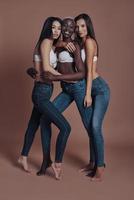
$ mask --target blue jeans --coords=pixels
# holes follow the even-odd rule
[[[90,162],[94,162],[95,166],[101,167],[99,166],[104,166],[104,141],[102,131],[102,125],[105,114],[106,111],[108,106],[110,95],[110,90],[108,84],[100,77],[98,77],[92,81],[92,92],[91,90],[92,98],[92,105],[89,107],[84,107],[84,99],[86,91],[86,83],[85,79],[82,80],[75,83],[73,83],[61,82],[61,86],[63,91],[57,96],[53,102],[56,108],[57,107],[60,112],[62,112],[70,105],[72,101],[75,101],[76,105],[78,109],[83,123],[87,131],[90,141]],[[45,130],[49,132],[51,128],[47,126]]]
[[[26,141],[27,145],[28,143],[28,148],[24,143],[24,147],[22,151],[22,155],[27,155],[28,151],[33,140],[33,137],[36,133],[32,131],[34,130],[35,132],[40,122],[41,130],[41,137],[43,149],[43,154],[49,159],[50,151],[51,133],[48,129],[47,133],[44,126],[46,120],[53,123],[58,127],[60,131],[57,138],[56,145],[56,154],[55,161],[58,162],[62,162],[63,156],[65,149],[67,140],[71,130],[71,128],[69,124],[62,114],[59,111],[52,103],[50,100],[53,90],[53,85],[45,84],[40,83],[36,82],[32,93],[32,99],[34,104],[33,115],[32,117],[31,115],[31,121],[28,126],[28,128],[29,132],[26,133],[25,138],[26,140],[30,135],[30,142]],[[35,120],[38,118],[37,122],[35,122],[35,128],[34,125],[34,117],[35,115]],[[33,126],[33,130],[31,129]],[[37,116],[36,114],[37,111]]]
[[[86,129],[89,137],[90,139],[90,162],[94,162],[97,166],[100,166],[104,164],[104,145],[103,138],[101,130],[102,122],[108,105],[109,99],[109,88],[106,82],[100,77],[99,77],[92,81],[92,95],[93,101],[92,106],[88,107],[84,107],[84,100],[86,89],[86,83],[84,79],[75,83],[71,83],[61,82],[61,86],[63,90],[54,100],[53,103],[56,108],[61,112],[62,112],[74,101],[75,101],[81,116],[81,118]],[[29,140],[28,144],[32,143],[35,133],[36,130],[39,125],[39,121],[37,120],[38,116],[40,119],[39,113],[36,112],[35,108],[33,108],[33,114],[29,123],[28,129],[31,131],[25,133],[29,136]],[[50,131],[51,133],[51,128],[49,122],[46,121],[44,125],[44,129],[49,133],[44,134],[48,136]],[[96,118],[98,119],[99,125],[98,130],[96,127],[97,123]],[[34,128],[33,129],[34,122],[35,121],[31,119],[36,119],[36,121]],[[27,155],[30,149],[30,145],[29,145],[27,153]],[[101,108],[101,104],[103,104],[102,109]]]
[[[94,152],[95,158],[95,165],[99,167],[104,166],[104,141],[102,131],[102,125],[105,114],[109,103],[110,97],[110,90],[108,85],[101,77],[97,77],[97,78],[93,80],[92,85],[92,107],[92,114],[90,126],[91,133],[90,135],[92,139],[93,143]]]
[[[104,141],[102,131],[102,123],[108,106],[110,95],[110,90],[108,84],[100,77],[98,77],[92,81],[92,92],[91,90],[92,97],[92,105],[89,107],[84,107],[84,99],[86,91],[86,83],[85,79],[82,80],[75,83],[71,83],[61,82],[61,86],[63,91],[57,96],[53,102],[53,104],[57,107],[59,111],[63,112],[71,103],[74,100],[78,109],[84,126],[87,131],[88,135],[90,139],[90,162],[92,162],[97,166],[103,166],[104,164]]]
[[[57,109],[61,112],[65,111],[71,103],[75,100],[77,106],[81,116],[81,118],[85,127],[88,133],[89,131],[89,126],[91,115],[91,111],[92,111],[91,107],[85,108],[83,103],[84,101],[86,87],[86,83],[84,79],[80,81],[79,81],[76,83],[71,83],[61,82],[61,86],[63,91],[54,99],[53,104]],[[28,156],[29,152],[35,136],[36,131],[38,128],[40,123],[41,113],[37,110],[35,106],[34,105],[31,117],[29,121],[28,127],[26,131],[24,143],[21,155]],[[42,122],[42,126],[43,128],[46,132],[44,140],[45,140],[47,144],[47,141],[49,141],[49,137],[51,132],[50,122],[51,121],[46,119],[44,125]],[[94,153],[93,151],[91,139],[90,140],[90,161],[94,161]]]
[[[90,139],[89,141],[90,151],[90,162],[94,162],[95,161],[95,157],[93,148],[92,139],[90,136],[90,129],[89,131],[90,125],[90,121],[92,114],[92,107],[84,107],[84,99],[86,92],[86,83],[85,79],[78,81],[75,83],[69,83],[62,81],[61,84],[62,92],[54,99],[53,104],[57,107],[60,112],[63,112],[74,100],[75,102],[81,117],[81,119],[86,130]]]

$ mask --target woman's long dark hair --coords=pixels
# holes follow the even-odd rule
[[[87,27],[87,36],[88,36],[95,40],[97,45],[97,57],[99,52],[98,43],[95,36],[95,32],[93,26],[92,20],[91,20],[90,16],[84,13],[81,14],[75,17],[74,22],[75,20],[75,24],[78,20],[83,19],[84,19],[85,22]],[[77,33],[76,39],[80,46],[82,47],[82,37],[81,39]]]
[[[40,46],[43,40],[47,38],[47,39],[51,39],[52,37],[52,25],[54,21],[58,21],[61,25],[62,24],[62,20],[60,18],[56,17],[48,17],[45,21],[43,27],[38,41],[35,48],[37,48],[39,51],[40,47]],[[58,38],[54,40],[54,46],[56,44],[59,38]]]

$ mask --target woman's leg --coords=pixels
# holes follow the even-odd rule
[[[74,100],[72,96],[67,93],[63,91],[52,101],[53,104],[59,111],[60,112],[62,113],[63,112],[67,109]]]
[[[28,166],[27,160],[28,154],[32,145],[35,135],[37,129],[38,129],[40,122],[41,114],[34,106],[32,112],[28,125],[28,127],[25,134],[23,147],[22,150],[21,155],[18,160],[18,161],[26,172],[30,172]]]
[[[24,142],[21,154],[23,156],[28,156],[28,154],[32,145],[35,135],[36,132],[38,128],[40,123],[41,114],[34,106],[32,112],[28,125],[28,127],[25,134]]]
[[[55,163],[57,163],[61,165],[65,149],[68,137],[70,133],[71,129],[70,125],[69,124],[62,114],[59,111],[51,102],[47,100],[48,101],[41,101],[43,100],[39,101],[39,108],[40,112],[42,112],[46,119],[46,116],[48,120],[52,122],[58,127],[60,131],[57,138],[56,146],[56,150]],[[44,126],[44,121],[42,116],[41,123],[41,132],[43,141],[44,143],[44,140],[48,139],[43,146],[43,152],[46,156],[47,159],[49,152],[50,154],[50,147],[51,135],[46,136],[45,128],[43,128]],[[57,176],[56,178],[58,178]]]
[[[34,106],[32,112],[28,125],[28,127],[25,134],[24,142],[22,150],[21,155],[18,160],[18,161],[22,166],[25,171],[29,172],[27,160],[29,151],[30,151],[31,147],[32,146],[35,135],[36,132],[40,124],[41,115],[42,115]],[[62,92],[54,99],[53,103],[58,109],[61,113],[62,112],[71,104],[73,100],[69,95],[64,92]],[[47,129],[45,130],[48,130],[48,136],[50,131],[47,123],[46,122]],[[49,155],[50,164],[51,163],[51,159]],[[45,141],[44,139],[43,141]]]
[[[51,158],[50,157],[51,138],[51,134],[52,136],[51,127],[51,120],[47,119],[47,118],[44,114],[44,117],[42,114],[42,117],[40,121],[41,121],[41,128],[40,126],[41,132],[41,139],[42,145],[43,155],[43,159],[40,170],[37,173],[38,176],[44,175],[46,171],[47,168],[51,166],[52,162]],[[44,133],[45,130],[45,135]]]
[[[37,175],[41,175],[45,173],[46,169],[45,170],[46,162],[45,163],[46,159],[47,156],[45,152],[49,152],[48,154],[50,153],[50,149],[51,135],[51,120],[45,118],[47,117],[43,116],[42,118],[43,122],[41,128],[43,130],[45,130],[45,134],[41,134],[42,141],[43,155],[43,161],[41,167],[41,168],[37,174]],[[62,91],[53,101],[54,102],[52,102],[55,107],[61,112],[62,112],[72,103],[73,99],[71,96],[66,93]],[[51,160],[50,162],[49,166],[51,164]],[[41,133],[44,133],[42,130]]]
[[[95,96],[93,102],[94,100],[94,105],[92,117],[92,122],[91,126],[93,137],[94,144],[95,148],[95,160],[96,172],[92,180],[97,180],[101,181],[103,172],[104,170],[105,165],[104,158],[104,141],[102,131],[102,125],[105,114],[108,106],[110,94],[109,91],[109,89],[106,90],[102,93],[104,94],[99,94]]]
[[[94,148],[92,135],[91,132],[90,127],[92,115],[92,109],[93,111],[92,105],[89,107],[84,107],[84,101],[86,86],[85,80],[81,80],[83,81],[80,81],[74,85],[74,92],[73,90],[74,95],[74,99],[76,103],[78,109],[84,126],[88,134],[89,140],[89,146],[90,154],[89,163],[80,170],[80,172],[85,171],[87,171],[91,169],[92,170],[94,166],[95,162]]]

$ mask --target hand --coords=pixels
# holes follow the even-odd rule
[[[42,73],[41,78],[45,81],[53,81],[55,76],[50,72],[48,71],[46,71]]]
[[[66,49],[71,53],[73,53],[76,49],[75,44],[74,46],[73,42],[70,42],[66,44],[65,49]]]
[[[91,106],[92,102],[92,98],[91,95],[86,95],[84,99],[84,107],[88,107]]]
[[[35,68],[31,67],[32,68],[28,68],[26,71],[27,74],[34,79],[36,78],[36,74],[38,73]]]
[[[74,56],[79,56],[77,55],[81,56],[81,52],[80,47],[76,42],[75,44],[75,51],[73,52]]]

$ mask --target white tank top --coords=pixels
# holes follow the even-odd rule
[[[54,53],[53,49],[51,49],[50,54],[50,64],[54,69],[56,67],[57,63],[57,56],[55,52]],[[35,62],[42,62],[41,55],[39,54],[34,54],[33,59]]]
[[[86,59],[85,50],[83,49],[81,49],[81,57],[83,61],[84,63]],[[96,55],[93,57],[93,62],[96,62],[98,58]]]
[[[59,53],[58,57],[58,61],[61,63],[66,63],[66,62],[70,63],[74,62],[73,56],[72,58],[70,54],[68,51],[63,51]]]
[[[69,62],[71,63],[74,62],[73,56],[72,58],[70,54],[68,51],[63,51],[61,52],[60,52],[58,57],[58,61],[62,63]],[[83,61],[84,63],[86,59],[85,50],[83,49],[81,49],[81,57]],[[96,62],[98,58],[96,55],[93,57],[93,62]]]

